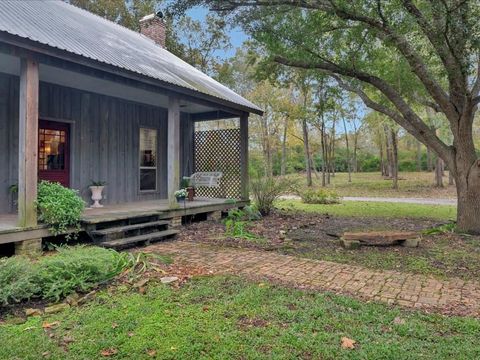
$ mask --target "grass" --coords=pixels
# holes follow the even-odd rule
[[[376,202],[368,202],[346,201],[340,204],[331,205],[313,204],[305,204],[297,200],[282,200],[277,202],[277,207],[283,209],[295,210],[313,213],[327,214],[337,216],[360,217],[396,217],[423,218],[443,220],[451,220],[455,219],[456,213],[456,207],[445,205],[428,205],[400,203]]]
[[[119,359],[292,359],[306,358],[339,359],[410,359],[414,358],[435,359],[444,358],[469,359],[480,358],[480,321],[470,318],[446,317],[402,310],[375,303],[364,303],[342,296],[288,289],[267,283],[254,283],[234,277],[195,278],[179,289],[164,285],[151,285],[144,296],[126,289],[113,295],[102,292],[94,301],[82,307],[72,308],[62,313],[44,318],[31,318],[22,325],[4,324],[0,326],[0,337],[6,346],[0,347],[0,359],[87,359],[102,358],[101,352],[106,349],[117,353],[110,358]],[[357,341],[356,348],[352,350],[343,349],[340,345],[342,336]],[[42,323],[58,321],[58,325],[48,330],[42,329]]]
[[[444,183],[445,187],[440,189],[433,186],[434,178],[434,174],[427,172],[401,172],[398,177],[403,179],[399,181],[399,190],[392,189],[392,181],[385,180],[376,172],[374,173],[352,173],[352,183],[348,182],[348,173],[338,173],[332,178],[329,187],[334,190],[341,196],[356,196],[379,197],[407,197],[430,198],[456,198],[456,193],[455,186],[448,185],[448,176],[444,178]],[[305,174],[288,175],[299,180],[301,184],[305,183]],[[314,177],[313,180],[315,186],[321,186],[321,180]]]

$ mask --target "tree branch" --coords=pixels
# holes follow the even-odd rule
[[[427,146],[433,149],[448,163],[451,157],[451,152],[447,145],[440,140],[436,135],[424,122],[420,120],[422,125],[420,130],[418,124],[413,124],[411,119],[407,118],[402,114],[372,100],[364,91],[345,82],[338,76],[330,73],[330,76],[336,80],[340,87],[356,94],[360,97],[366,106],[389,117],[399,125],[401,126],[421,142]],[[412,113],[407,117],[418,116]]]

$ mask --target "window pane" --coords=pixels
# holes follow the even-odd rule
[[[66,148],[65,139],[65,131],[59,130],[40,129],[39,160],[39,170],[65,170],[65,152]]]
[[[157,131],[153,129],[140,128],[140,190],[156,190],[156,178],[157,156]],[[151,169],[144,169],[149,168]]]
[[[156,169],[140,169],[140,190],[144,191],[147,190],[156,190]]]
[[[156,160],[157,138],[157,134],[156,130],[150,129],[140,128],[140,167],[156,167]]]

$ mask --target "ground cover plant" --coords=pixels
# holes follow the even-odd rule
[[[0,336],[9,346],[0,346],[0,359],[37,359],[43,356],[52,359],[90,359],[108,357],[116,359],[228,359],[253,358],[257,359],[362,358],[403,359],[476,358],[480,356],[478,337],[480,321],[470,318],[446,317],[405,310],[373,303],[365,303],[342,296],[296,290],[279,286],[266,282],[253,282],[234,277],[196,277],[180,286],[151,283],[143,294],[134,289],[120,288],[100,292],[93,301],[83,306],[69,309],[53,316],[29,318],[26,323],[18,325],[7,322],[0,325]]]
[[[76,291],[85,292],[97,286],[110,280],[128,268],[134,266],[135,262],[129,254],[92,246],[75,246],[73,247],[59,247],[56,252],[33,261],[27,258],[16,256],[9,258],[0,259],[0,299],[1,305],[9,305],[34,298],[52,301],[56,301]]]

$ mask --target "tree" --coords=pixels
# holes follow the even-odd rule
[[[287,66],[318,70],[336,76],[340,85],[358,94],[367,106],[391,118],[445,161],[455,180],[458,196],[457,225],[460,231],[480,233],[480,161],[477,156],[473,138],[472,125],[480,98],[480,65],[479,42],[480,24],[478,20],[480,13],[480,3],[475,0],[445,0],[441,1],[413,0],[390,1],[310,0],[293,1],[289,0],[178,0],[178,8],[193,5],[206,4],[217,10],[235,14],[237,19],[252,36],[264,45],[270,60]],[[423,103],[445,115],[454,140],[450,146],[443,141],[432,131],[412,104]]]
[[[201,71],[212,76],[218,72],[222,62],[217,54],[219,50],[224,51],[231,47],[230,39],[226,32],[227,24],[224,19],[217,16],[207,15],[204,23],[187,16],[181,17],[174,25],[176,36],[181,40],[181,46],[174,53],[181,58]]]

